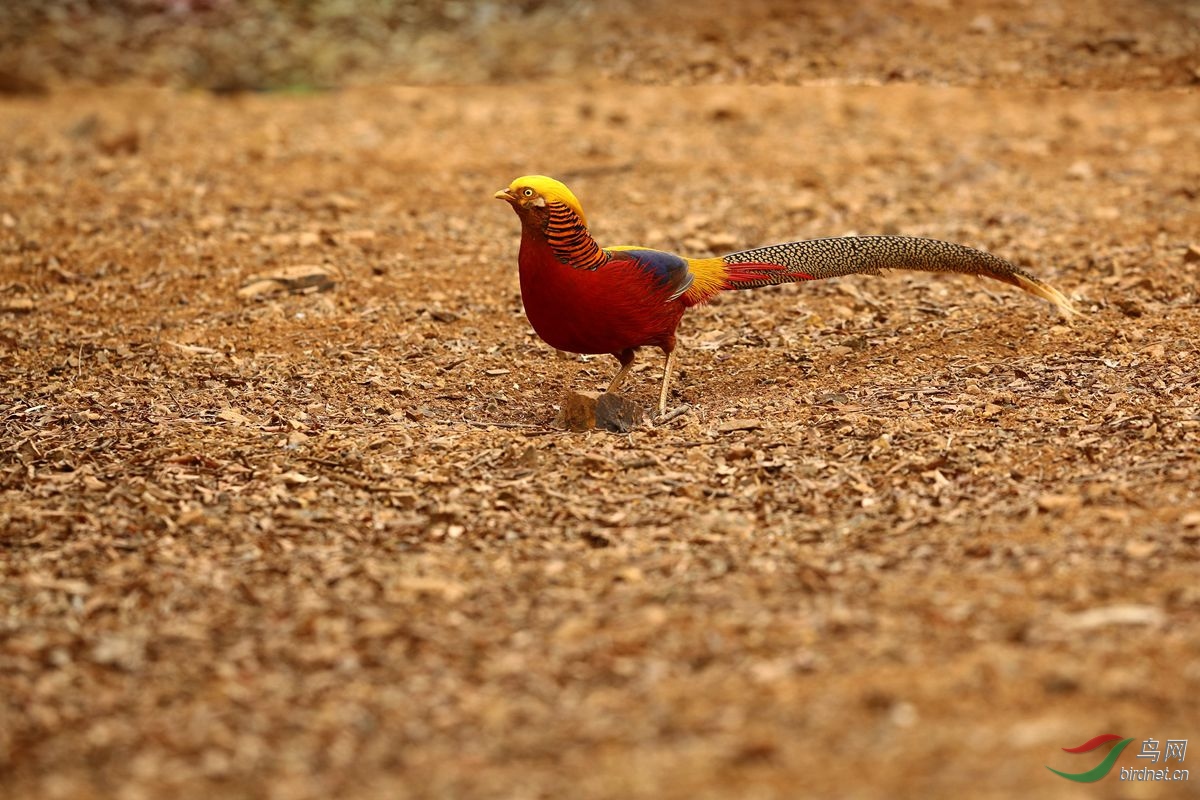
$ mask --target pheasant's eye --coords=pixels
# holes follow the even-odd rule
[[[534,191],[530,188],[527,188],[523,190],[523,195],[527,197],[531,197],[534,195]]]

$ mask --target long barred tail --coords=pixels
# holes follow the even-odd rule
[[[880,274],[883,269],[902,269],[935,272],[954,272],[984,276],[1010,284],[1051,302],[1067,320],[1076,312],[1069,300],[1056,289],[995,255],[961,245],[938,240],[895,236],[865,236],[815,239],[774,245],[734,253],[723,257],[726,268],[726,289],[743,289],[799,281],[822,279],[852,274]]]

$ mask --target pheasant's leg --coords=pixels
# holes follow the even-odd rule
[[[635,357],[635,350],[631,348],[612,354],[617,358],[621,365],[620,369],[610,383],[606,391],[608,393],[613,393],[617,391],[632,367]]]
[[[675,350],[671,349],[667,354],[662,385],[660,393],[659,404],[659,416],[665,415],[666,411],[666,402],[668,394],[669,385],[674,363],[675,355]]]

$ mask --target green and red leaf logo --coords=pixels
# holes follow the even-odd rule
[[[1110,742],[1118,742],[1097,766],[1084,772],[1076,773],[1069,773],[1060,771],[1047,766],[1050,771],[1066,779],[1081,783],[1098,781],[1109,773],[1121,753],[1134,739],[1124,738],[1114,734],[1103,734],[1094,738],[1079,746],[1067,748],[1062,748],[1065,752],[1078,754],[1090,752]]]

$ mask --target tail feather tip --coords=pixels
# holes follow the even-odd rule
[[[1041,281],[1017,274],[1016,277],[1021,289],[1029,293],[1044,299],[1054,305],[1064,320],[1069,322],[1079,313],[1069,299],[1055,288]]]

